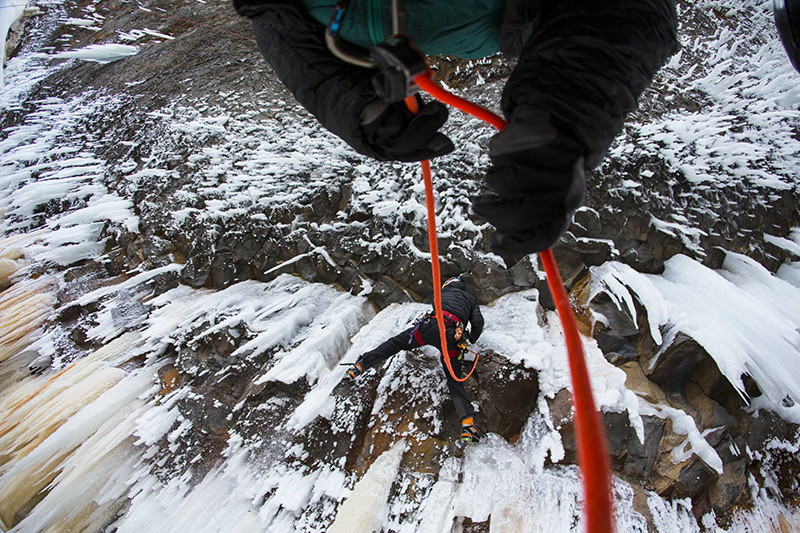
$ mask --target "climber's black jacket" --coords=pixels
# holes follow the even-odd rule
[[[442,309],[456,315],[465,327],[468,323],[470,328],[469,341],[472,343],[476,342],[482,332],[484,325],[484,320],[482,315],[476,298],[466,290],[466,286],[464,282],[459,279],[449,282],[442,290]]]
[[[493,138],[489,148],[493,165],[487,173],[487,183],[494,193],[473,200],[474,211],[488,220],[497,230],[492,239],[492,249],[504,255],[521,255],[541,250],[554,244],[567,227],[585,195],[584,171],[598,165],[621,128],[627,114],[636,108],[638,98],[667,58],[677,49],[677,18],[672,0],[507,0],[498,33],[498,44],[503,53],[519,60],[504,88],[501,105],[509,126]],[[301,0],[233,0],[239,13],[253,19],[256,39],[265,58],[295,96],[327,128],[363,154],[383,160],[412,161],[441,155],[452,149],[452,144],[438,130],[447,118],[446,108],[435,102],[427,103],[415,117],[401,103],[387,106],[377,101],[369,80],[375,72],[344,63],[329,52],[324,41],[324,27],[309,14]],[[452,9],[452,0],[442,1],[443,9]]]

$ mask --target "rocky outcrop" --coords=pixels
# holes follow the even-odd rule
[[[626,386],[661,414],[643,417],[645,442],[640,442],[626,414],[604,413],[604,418],[614,471],[665,497],[692,500],[692,509],[698,519],[712,511],[723,528],[736,508],[746,508],[753,504],[748,477],[763,478],[761,459],[768,441],[761,428],[771,427],[770,437],[782,442],[796,442],[800,435],[800,426],[781,421],[772,412],[752,409],[750,405],[761,393],[754,381],[745,375],[746,397],[734,388],[705,349],[692,338],[681,332],[666,333],[663,345],[656,345],[652,339],[646,310],[636,301],[637,325],[611,301],[606,293],[600,292],[585,306],[604,317],[603,323],[596,323],[592,332],[609,360],[626,372]],[[677,433],[671,411],[689,414],[693,423],[721,462],[722,472],[704,461],[702,452],[687,457],[683,452],[686,446],[685,428]],[[775,472],[784,497],[798,498],[800,486],[792,479],[797,465],[791,460]],[[565,441],[574,437],[569,428],[564,434]],[[580,302],[581,294],[579,283],[575,291]],[[567,409],[561,407],[550,410],[562,413]]]

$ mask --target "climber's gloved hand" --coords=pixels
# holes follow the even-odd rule
[[[497,228],[490,241],[491,250],[504,257],[518,257],[544,250],[554,245],[570,225],[573,214],[582,203],[585,195],[583,150],[580,144],[554,126],[545,112],[526,106],[521,106],[514,111],[509,125],[492,139],[489,152],[493,165],[486,174],[486,182],[496,193],[473,198],[473,210]]]
[[[372,82],[376,70],[352,65],[333,55],[326,44],[324,27],[311,16],[301,0],[233,0],[238,13],[252,19],[254,35],[262,54],[279,78],[306,109],[317,118],[324,127],[342,139],[361,154],[385,161],[419,161],[446,154],[453,149],[452,141],[438,131],[447,119],[447,108],[439,102],[424,103],[417,95],[420,111],[416,116],[408,110],[404,102],[386,104],[379,99]]]
[[[372,100],[362,109],[360,124],[362,134],[359,139],[346,139],[357,151],[380,160],[409,162],[426,160],[449,153],[454,149],[450,139],[438,131],[448,119],[448,111],[445,105],[436,101],[425,103],[416,95],[420,111],[415,115],[409,110],[404,102],[388,104],[378,99]]]

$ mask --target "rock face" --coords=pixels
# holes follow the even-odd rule
[[[746,450],[765,449],[766,437],[756,429],[776,416],[768,411],[753,411],[748,405],[762,393],[751,379],[747,385],[748,398],[743,397],[722,374],[713,358],[693,339],[680,332],[664,339],[662,346],[654,346],[646,314],[641,306],[637,306],[638,326],[633,326],[631,317],[610,302],[607,294],[600,293],[585,305],[606,318],[606,324],[598,324],[598,343],[615,349],[610,354],[627,376],[626,386],[651,404],[673,408],[689,414],[693,422],[722,461],[723,469],[719,472],[698,454],[683,460],[676,460],[676,452],[684,443],[685,437],[674,429],[674,419],[664,415],[643,417],[645,442],[640,441],[625,414],[605,413],[604,419],[615,471],[638,480],[645,487],[667,497],[693,500],[692,509],[698,519],[712,510],[720,520],[720,525],[726,524],[734,508],[752,505],[751,494],[748,490],[748,476],[761,476],[759,460]],[[783,424],[771,435],[779,440],[790,442],[797,438],[800,428],[795,424]],[[781,468],[779,477],[793,476],[793,467]]]
[[[352,153],[337,157],[336,175],[318,176],[314,164],[284,167],[285,176],[267,175],[259,154],[326,158],[344,146],[319,129],[273,76],[250,40],[249,25],[226,8],[204,3],[150,1],[148,11],[132,10],[127,3],[108,0],[97,4],[103,30],[52,28],[46,13],[28,21],[31,41],[72,48],[102,42],[104,36],[138,25],[181,38],[171,41],[149,36],[138,42],[146,51],[115,64],[71,63],[35,86],[20,108],[3,112],[2,130],[25,124],[27,114],[48,98],[109,97],[109,106],[80,118],[74,128],[87,138],[83,147],[105,161],[104,186],[131,199],[140,224],[134,230],[109,221],[100,230],[104,245],[102,257],[58,270],[71,289],[58,295],[60,310],[50,326],[59,331],[64,365],[100,346],[87,332],[97,325],[98,307],[72,303],[80,294],[131,278],[132,273],[179,263],[181,268],[156,275],[146,286],[156,296],[178,286],[220,290],[247,280],[269,281],[284,273],[365,295],[378,310],[395,303],[430,302],[433,286],[419,180],[407,166],[388,165],[376,172]],[[752,257],[774,272],[788,255],[764,234],[782,237],[800,223],[796,191],[734,185],[695,187],[660,160],[613,157],[587,177],[588,200],[554,251],[580,316],[603,314],[604,324],[582,323],[609,361],[626,373],[628,387],[654,407],[637,428],[626,413],[603,413],[614,475],[669,499],[690,499],[697,519],[712,511],[723,526],[735,510],[753,504],[749,478],[779,487],[784,501],[798,501],[800,464],[796,456],[766,449],[773,439],[796,443],[799,429],[771,412],[750,410],[748,402],[761,394],[754,382],[748,383],[749,398],[741,397],[698,342],[679,331],[658,347],[652,338],[646,312],[638,301],[636,321],[621,311],[606,293],[586,296],[590,267],[617,260],[645,273],[660,273],[669,257],[683,253],[713,268],[721,263],[720,247]],[[246,324],[232,324],[209,335],[174,339],[158,376],[164,397],[182,386],[192,391],[177,406],[194,430],[178,443],[162,443],[175,474],[199,478],[211,469],[227,444],[234,423],[255,435],[259,428],[276,426],[286,412],[296,407],[311,385],[302,379],[290,384],[257,381],[258,374],[278,356],[271,350],[245,361],[234,354],[253,337]],[[384,369],[374,370],[363,382],[332,392],[349,407],[335,419],[316,418],[298,444],[308,455],[296,459],[302,465],[344,462],[349,472],[364,473],[379,452],[389,449],[397,432],[411,432],[409,461],[417,471],[437,476],[452,448],[459,422],[442,388],[437,360],[420,351],[407,354],[409,389],[377,392]],[[460,275],[484,305],[508,293],[536,287],[542,307],[551,306],[542,274],[531,257],[509,264],[487,250],[489,226],[469,212],[469,196],[482,190],[480,175],[489,163],[481,152],[490,133],[454,116],[453,136],[463,144],[437,179],[443,276]],[[480,413],[480,425],[514,444],[543,396],[540,375],[491,351],[483,355],[467,387]],[[496,96],[510,65],[497,57],[484,64],[443,59],[435,64],[451,86],[481,78],[486,94]],[[561,464],[577,463],[569,393],[564,389],[546,399],[551,425],[560,432],[565,451]],[[721,472],[698,454],[683,454],[686,438],[663,406],[687,413],[724,464]],[[45,227],[49,216],[74,208],[79,200],[43,203],[27,220],[15,220],[25,232]],[[123,329],[148,313],[147,302],[119,300],[117,321]],[[247,185],[254,178],[277,183],[271,193],[259,196]],[[646,98],[669,102],[675,95],[657,82]],[[295,131],[297,150],[270,131]],[[436,392],[428,396],[413,393],[411,379]],[[78,5],[45,7],[78,17]],[[636,120],[644,121],[657,107],[645,105]],[[488,524],[464,524],[464,531],[485,531]],[[688,94],[681,105],[701,106]],[[368,425],[374,409],[382,424]],[[622,187],[624,180],[637,180],[637,187]],[[763,480],[764,466],[776,479]],[[704,228],[692,235],[685,228]]]
[[[149,51],[102,67],[90,62],[78,63],[51,76],[48,84],[39,86],[31,98],[46,98],[50,92],[78,94],[89,88],[102,88],[121,97],[122,105],[106,116],[91,117],[92,129],[112,133],[98,138],[97,154],[126,164],[110,169],[109,183],[131,192],[141,218],[141,234],[127,237],[121,269],[178,260],[186,264],[180,280],[190,286],[220,289],[243,279],[270,280],[280,273],[293,272],[313,282],[336,283],[357,294],[367,279],[372,286],[371,298],[380,308],[395,302],[428,301],[431,289],[425,228],[418,213],[397,218],[376,216],[375,207],[358,201],[359,193],[352,188],[359,171],[346,168],[326,186],[309,185],[314,176],[301,176],[299,196],[293,203],[269,205],[257,218],[245,208],[210,221],[190,213],[218,200],[219,192],[191,186],[199,167],[186,155],[222,141],[231,143],[232,169],[246,161],[248,146],[240,139],[244,128],[279,124],[292,119],[264,100],[285,102],[294,116],[308,117],[274,77],[251,42],[249,23],[228,10],[170,4],[166,17],[105,1],[97,14],[124,13],[104,20],[102,34],[76,27],[68,44],[72,49],[102,41],[104,35],[135,25],[155,26],[164,34],[182,36],[171,42],[148,36],[137,42]],[[800,220],[793,193],[786,191],[777,198],[773,189],[740,186],[706,187],[686,194],[690,184],[659,161],[612,159],[588,177],[587,203],[555,250],[569,288],[585,267],[617,259],[643,272],[661,272],[665,260],[680,252],[714,267],[720,259],[717,246],[750,255],[772,270],[784,263],[786,252],[763,238],[764,233],[786,235]],[[436,184],[445,205],[458,207],[440,214],[468,217],[470,224],[440,228],[439,250],[445,250],[443,276],[467,274],[481,302],[487,303],[508,292],[541,285],[528,263],[510,268],[489,254],[482,234],[490,229],[466,211],[468,196],[482,187],[468,161],[457,161],[451,174]],[[168,108],[173,115],[199,113],[189,107],[201,101],[211,122],[215,113],[221,116],[223,128],[209,129],[194,137],[153,122],[153,111]],[[443,59],[439,64],[442,77],[453,85],[469,87],[472,74],[457,77],[454,73],[468,70],[467,63]],[[495,59],[472,68],[483,79],[502,78],[510,67]],[[687,227],[705,228],[694,241],[658,223],[683,217]],[[644,100],[661,90],[668,99],[670,89],[656,84]],[[634,189],[619,186],[623,179],[636,179],[640,185]],[[110,140],[136,136],[135,147]],[[177,226],[172,212],[190,212]],[[211,179],[224,184],[220,169]],[[391,250],[380,243],[393,236]],[[9,112],[5,121],[20,120]],[[236,112],[250,115],[239,121]]]

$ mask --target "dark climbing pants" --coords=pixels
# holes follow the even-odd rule
[[[432,317],[422,324],[414,336],[414,327],[410,328],[390,338],[374,349],[365,353],[359,358],[359,362],[365,370],[389,358],[402,350],[410,350],[425,345],[435,346],[441,353],[440,361],[445,374],[450,395],[454,402],[457,413],[461,420],[473,416],[474,410],[462,382],[454,380],[447,368],[441,348],[440,336],[436,320]],[[452,350],[454,354],[458,353],[457,342],[454,338],[454,327],[446,323],[446,334],[448,351]],[[456,377],[462,378],[462,365],[460,360],[451,357],[450,362]]]

